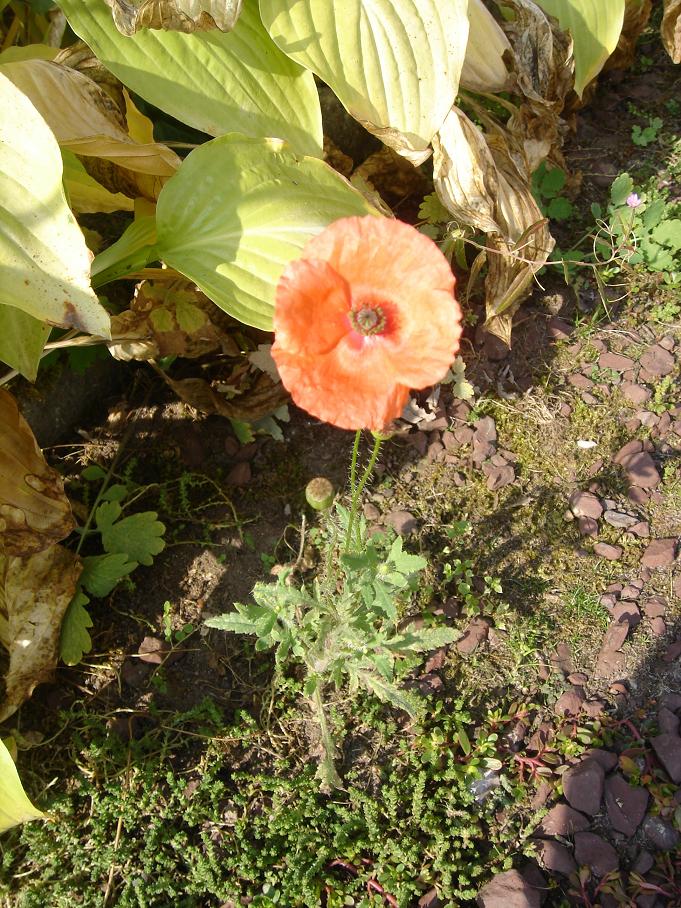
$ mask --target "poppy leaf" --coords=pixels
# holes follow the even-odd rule
[[[389,0],[342,0],[299,0],[293,4],[288,0],[259,0],[262,19],[276,44],[294,60],[311,70],[330,86],[351,115],[385,143],[410,159],[416,166],[428,158],[431,137],[441,125],[456,98],[468,39],[469,23],[467,14],[468,0],[415,0],[405,5]]]
[[[13,306],[40,320],[102,336],[109,336],[109,318],[90,285],[90,256],[83,235],[67,205],[62,185],[62,157],[54,135],[29,99],[4,75],[0,72],[0,106],[4,112],[0,124],[0,192],[4,209],[0,233],[0,267],[3,273],[0,303]]]
[[[305,71],[278,49],[263,27],[255,0],[246,0],[235,28],[229,32],[214,30],[194,35],[173,31],[142,30],[130,37],[121,35],[113,21],[110,9],[103,0],[61,0],[60,4],[74,32],[87,43],[105,67],[142,98],[189,126],[214,136],[237,130],[252,136],[276,136],[288,139],[299,152],[321,157],[322,131],[319,101],[312,73]]]
[[[275,139],[254,139],[234,134],[212,140],[191,152],[175,175],[166,183],[159,197],[156,215],[158,256],[192,281],[219,307],[244,323],[266,330],[272,330],[275,289],[287,262],[299,256],[306,242],[335,220],[350,215],[377,214],[363,196],[329,166],[316,158],[299,156],[287,144]]]

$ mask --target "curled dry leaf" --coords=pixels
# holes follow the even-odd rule
[[[78,154],[90,175],[112,192],[120,192],[132,198],[139,196],[155,201],[165,181],[174,174],[180,163],[176,154],[165,146],[151,141],[137,142],[130,136],[125,116],[106,91],[85,75],[67,66],[44,60],[27,60],[3,65],[3,72],[32,102],[53,132],[60,146]],[[143,116],[135,110],[137,118]]]
[[[234,27],[240,15],[243,0],[105,0],[112,9],[114,22],[121,33],[127,36],[131,36],[140,29],[145,28],[177,31],[189,33],[216,28],[228,33]]]
[[[91,49],[84,41],[79,40],[72,44],[60,50],[54,58],[54,62],[76,70],[96,83],[111,97],[121,112],[125,114],[124,88],[120,81],[93,53]]]
[[[663,17],[661,25],[661,33],[664,46],[674,63],[681,63],[681,0],[664,0],[664,8]]]
[[[638,39],[644,30],[650,18],[652,10],[652,0],[626,0],[622,30],[615,50],[605,63],[603,69],[626,69],[632,66],[635,60],[636,44]]]
[[[239,356],[239,347],[227,329],[235,324],[194,285],[185,279],[168,282],[143,282],[137,286],[130,309],[112,317],[112,341],[109,345],[110,355],[119,360],[149,360],[173,354],[188,358],[196,358],[215,352],[233,356]]]
[[[81,569],[80,561],[74,553],[57,544],[26,558],[0,556],[0,640],[8,650],[9,664],[5,679],[5,698],[0,704],[0,723],[12,715],[31,695],[36,685],[50,679],[57,662],[62,618],[74,594]]]
[[[0,551],[7,555],[24,556],[39,552],[68,535],[75,526],[68,500],[64,493],[63,482],[59,474],[48,466],[27,423],[20,413],[13,395],[0,388],[0,424],[3,428],[0,434]]]
[[[483,92],[498,92],[507,89],[509,81],[509,73],[503,58],[504,53],[510,50],[511,46],[504,32],[481,0],[468,0],[469,35],[460,81],[461,87],[472,91]]]
[[[227,418],[247,422],[254,422],[274,412],[290,398],[280,382],[276,382],[264,372],[259,373],[253,381],[247,365],[224,370],[224,374],[215,369],[211,370],[210,379],[196,377],[173,380],[165,373],[160,373],[168,384],[184,402],[202,412],[210,415],[217,414]]]

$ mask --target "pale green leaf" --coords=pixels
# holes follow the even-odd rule
[[[670,247],[675,251],[681,250],[681,219],[676,218],[662,221],[654,230],[652,236],[656,242]]]
[[[13,760],[4,742],[0,739],[0,833],[24,822],[44,817],[43,813],[33,806],[25,793]]]
[[[6,63],[17,62],[34,59],[53,60],[59,52],[59,48],[50,46],[43,44],[31,44],[22,46],[13,46],[9,47],[0,53],[0,65]],[[2,5],[0,2],[0,9]]]
[[[30,381],[35,380],[43,349],[50,332],[49,326],[44,322],[15,307],[0,304],[0,360],[19,372]]]
[[[134,211],[134,200],[120,193],[112,193],[90,176],[77,156],[67,149],[62,148],[63,169],[63,179],[70,207],[77,213],[108,213],[121,210]]]
[[[137,562],[128,560],[126,552],[83,557],[83,569],[80,579],[80,585],[93,596],[100,598],[109,595],[122,579],[134,570],[137,566]]]
[[[209,627],[229,632],[244,634],[257,634],[256,623],[247,616],[235,611],[234,613],[226,613],[207,620],[204,623]]]
[[[625,0],[535,0],[544,11],[557,19],[563,29],[571,33],[574,44],[575,76],[575,91],[581,97],[584,89],[598,74],[606,61],[616,48],[624,22]]]
[[[72,28],[88,45],[103,64],[127,86],[146,100],[188,125],[214,136],[237,130],[253,137],[274,136],[288,139],[299,152],[321,156],[322,134],[319,100],[312,75],[287,58],[275,45],[263,27],[258,13],[257,0],[247,0],[236,27],[227,34],[216,30],[199,34],[145,30],[130,37],[123,36],[115,27],[109,6],[102,0],[59,0]]]
[[[98,287],[143,268],[153,259],[156,234],[156,222],[154,217],[150,215],[138,218],[131,223],[116,242],[95,257],[91,270],[93,286]]]
[[[217,305],[242,322],[271,331],[275,289],[282,272],[290,260],[299,256],[306,242],[333,221],[345,216],[377,213],[364,198],[327,164],[315,158],[299,156],[279,140],[257,140],[234,134],[215,139],[192,151],[174,177],[170,178],[159,195],[156,214],[158,255],[168,264],[189,278]]]
[[[118,520],[122,513],[122,507],[117,501],[105,502],[98,507],[95,513],[95,519],[97,527],[101,532],[110,528],[116,520]]]
[[[469,23],[467,12],[468,0],[412,0],[408,3],[397,3],[393,0],[268,0],[259,0],[262,18],[273,39],[291,58],[314,72],[329,85],[352,116],[383,141],[417,164],[428,158],[431,138],[442,124],[456,97],[468,39]]]
[[[154,556],[161,552],[165,547],[163,536],[165,529],[164,524],[157,520],[157,513],[149,511],[139,513],[123,518],[112,524],[101,528],[102,542],[105,551],[109,553],[125,553],[130,561],[134,561],[147,566],[152,564]],[[98,510],[98,514],[101,509],[103,505]]]
[[[415,695],[405,690],[400,689],[397,685],[371,672],[359,671],[358,677],[363,686],[381,700],[388,703],[405,712],[412,717],[419,715],[423,708],[422,704]]]
[[[0,268],[2,272],[0,303],[14,306],[38,319],[57,325],[72,327],[101,336],[109,337],[109,318],[90,285],[90,256],[83,235],[66,203],[62,183],[62,158],[56,139],[27,97],[0,73],[0,194],[3,210],[0,220]]]
[[[93,622],[85,606],[89,603],[89,599],[82,591],[78,591],[70,603],[65,614],[61,628],[60,651],[60,657],[66,665],[77,665],[82,659],[83,655],[87,654],[92,649],[92,641],[88,629],[93,626]]]

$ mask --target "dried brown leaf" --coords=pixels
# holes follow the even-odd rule
[[[273,413],[288,400],[288,394],[280,382],[274,382],[266,373],[260,372],[248,389],[239,394],[240,375],[245,376],[244,370],[239,369],[221,378],[215,374],[210,382],[202,378],[171,379],[166,373],[161,373],[168,384],[184,402],[206,414],[216,414],[232,419],[248,422],[254,422]],[[219,389],[234,388],[237,396],[229,398]]]
[[[21,415],[15,400],[9,392],[0,389],[0,498],[0,551],[7,555],[26,556],[42,551],[68,535],[75,526],[69,503],[64,491],[62,477],[47,465],[28,424]]]
[[[652,0],[626,0],[625,10],[622,30],[615,50],[605,63],[603,69],[625,69],[631,67],[635,61],[636,43],[648,23],[652,10]]]
[[[112,192],[122,192],[131,197],[142,196],[154,202],[167,178],[173,175],[181,162],[176,154],[164,145],[152,142],[136,142],[129,134],[125,116],[106,91],[86,76],[74,69],[51,61],[27,60],[3,65],[3,72],[32,102],[53,132],[61,146],[70,150],[79,156],[90,175]]]
[[[189,281],[182,279],[171,283],[146,281],[137,286],[130,309],[112,317],[112,342],[108,345],[112,356],[120,360],[149,360],[173,354],[188,358],[196,358],[215,352],[237,357],[241,350],[228,330],[222,311]]]
[[[120,32],[130,37],[140,29],[146,28],[179,31],[189,33],[197,31],[217,29],[227,32],[233,28],[240,14],[243,0],[105,0],[112,9],[114,21]]]
[[[661,26],[661,33],[664,46],[672,60],[676,64],[681,63],[681,0],[664,0],[664,11]]]
[[[74,553],[57,544],[26,558],[0,556],[0,616],[3,628],[2,641],[8,648],[9,664],[5,679],[5,698],[0,704],[0,723],[12,715],[31,695],[36,685],[50,680],[57,662],[62,618],[75,592],[82,565]]]

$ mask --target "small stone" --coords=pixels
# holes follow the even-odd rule
[[[641,620],[641,615],[639,610],[635,603],[630,601],[620,601],[614,608],[612,614],[613,621],[626,621],[632,628],[637,626]]]
[[[553,667],[564,676],[568,676],[573,670],[573,657],[572,650],[569,644],[561,640],[556,646],[555,651],[550,655],[550,660]]]
[[[627,477],[631,485],[647,489],[654,488],[661,482],[661,477],[653,460],[649,453],[643,451],[628,456],[622,461],[622,465],[627,473]]]
[[[681,694],[671,692],[667,692],[662,698],[661,702],[664,707],[675,713],[681,712]]]
[[[635,406],[640,406],[644,404],[651,398],[652,394],[650,390],[640,385],[630,382],[623,382],[620,386],[620,391],[627,400]]]
[[[540,840],[537,844],[537,855],[540,862],[545,869],[549,871],[559,873],[568,876],[577,869],[576,863],[570,852],[564,845],[552,840]]]
[[[494,876],[491,881],[480,890],[476,898],[477,905],[481,908],[540,908],[541,900],[539,891],[531,886],[517,870],[510,870]]]
[[[493,443],[497,441],[497,434],[495,421],[492,417],[488,416],[479,419],[475,424],[475,436],[477,440],[482,440]]]
[[[634,439],[620,448],[613,458],[614,463],[622,464],[625,459],[634,454],[641,452],[643,449],[643,444],[641,440]]]
[[[681,736],[672,734],[661,734],[661,735],[651,738],[650,741],[657,756],[667,773],[675,784],[681,784]]]
[[[577,524],[580,535],[594,537],[598,535],[598,523],[594,518],[582,516],[578,518]]]
[[[548,322],[547,327],[547,333],[552,339],[558,341],[568,339],[575,327],[565,320],[554,315]]]
[[[456,647],[460,654],[468,655],[475,651],[481,643],[487,639],[491,623],[486,619],[478,617],[473,619],[465,630],[462,636],[456,643]]]
[[[554,705],[554,712],[559,715],[570,716],[575,716],[579,715],[583,703],[586,698],[582,687],[573,687],[560,696]]]
[[[644,875],[653,867],[655,860],[651,853],[644,849],[638,855],[632,867],[632,870],[639,875]]]
[[[674,358],[669,351],[659,345],[654,345],[647,350],[640,358],[640,364],[650,375],[660,377],[668,375],[673,371],[675,364]]]
[[[595,543],[594,549],[594,553],[600,557],[604,558],[607,560],[617,560],[622,557],[623,551],[622,547],[603,542]]]
[[[569,503],[570,508],[573,514],[578,517],[588,517],[596,520],[601,517],[603,511],[603,507],[598,498],[593,493],[577,491],[570,496]]]
[[[611,592],[600,595],[599,603],[610,611],[612,611],[617,601],[617,597],[615,593]]]
[[[605,711],[605,704],[600,699],[589,699],[583,704],[582,711],[587,717],[594,719],[601,717]]]
[[[649,428],[656,426],[659,421],[659,416],[653,412],[644,410],[639,412],[636,414],[642,426]]]
[[[396,510],[388,513],[385,517],[385,523],[392,527],[400,536],[408,535],[417,528],[418,522],[414,515],[407,511],[401,510]]]
[[[639,597],[643,584],[639,585],[632,581],[621,590],[620,598],[624,600],[635,600]]]
[[[640,521],[633,525],[629,528],[628,532],[640,538],[648,538],[650,535],[650,527],[648,521]]]
[[[601,765],[595,759],[585,759],[566,770],[562,777],[563,790],[566,799],[573,808],[589,815],[594,815],[599,812],[604,786],[604,771]]]
[[[364,503],[363,510],[364,516],[371,521],[375,521],[379,519],[381,515],[379,509],[375,505],[370,502]]]
[[[585,686],[588,682],[588,677],[585,673],[581,672],[572,672],[567,679],[571,684],[578,686]]]
[[[139,646],[138,651],[140,661],[158,665],[163,663],[171,648],[167,642],[158,638],[149,636],[145,636]]]
[[[426,892],[423,896],[421,896],[418,902],[418,908],[444,908],[444,904],[440,899],[437,892],[437,888],[433,887]]]
[[[589,832],[580,832],[575,835],[575,858],[579,866],[589,866],[596,876],[601,877],[618,869],[619,863],[617,855],[614,848],[599,836]]]
[[[581,395],[583,402],[590,406],[594,406],[598,405],[599,401],[597,397],[585,391]]]
[[[668,821],[661,817],[657,816],[648,816],[643,825],[642,830],[648,842],[661,851],[671,851],[677,848],[681,839],[681,835]]]
[[[601,354],[598,362],[600,367],[604,369],[611,369],[614,371],[622,372],[634,368],[635,362],[630,357],[608,351]]]
[[[615,830],[622,833],[628,837],[632,837],[643,820],[649,800],[649,795],[646,789],[632,786],[627,783],[623,776],[617,773],[608,778],[605,784],[605,802],[610,822]]]
[[[587,817],[566,804],[558,803],[544,816],[532,835],[539,837],[570,836],[589,828],[590,822]]]
[[[665,613],[667,605],[666,599],[661,596],[653,596],[644,602],[642,606],[645,615],[649,618],[663,617]]]
[[[464,425],[456,428],[453,433],[455,440],[461,445],[466,445],[471,444],[474,434],[473,430],[470,426]]]
[[[659,729],[662,734],[669,734],[676,735],[678,734],[681,721],[677,715],[665,706],[661,706],[658,710],[658,725]]]
[[[618,765],[618,758],[616,754],[610,751],[605,750],[601,748],[591,748],[585,752],[582,759],[594,759],[601,765],[605,773],[612,771]]]
[[[242,486],[248,484],[252,477],[252,470],[249,461],[242,461],[234,464],[227,474],[226,479],[227,484],[235,486]]]
[[[513,483],[515,479],[515,473],[513,467],[508,463],[503,466],[494,466],[487,474],[487,488],[491,491],[495,491],[508,485]]]
[[[675,346],[675,340],[673,336],[667,335],[658,341],[660,347],[668,351],[672,351]]]
[[[676,558],[676,547],[677,543],[675,538],[664,538],[662,539],[656,539],[650,542],[641,560],[641,564],[646,567],[653,568],[662,568],[671,566]]]
[[[634,525],[639,522],[638,518],[622,512],[612,510],[608,510],[603,515],[605,522],[618,529],[626,529]]]
[[[659,617],[656,617],[650,620],[650,627],[651,631],[655,636],[662,637],[666,635],[666,624],[663,618]]]
[[[568,383],[580,390],[587,390],[593,387],[594,382],[586,376],[578,372],[568,375]]]

